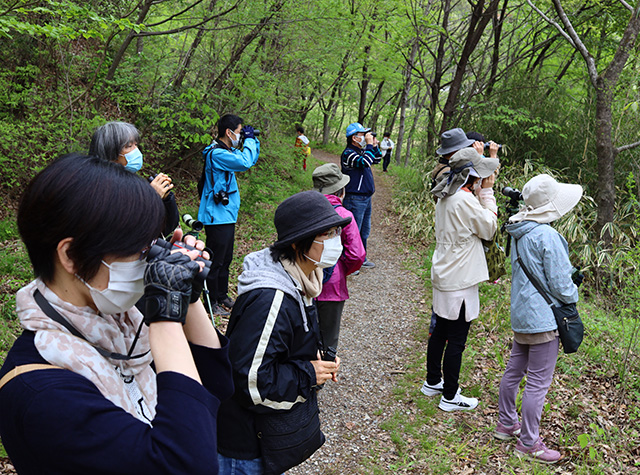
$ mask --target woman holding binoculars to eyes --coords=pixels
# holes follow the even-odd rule
[[[216,428],[218,407],[233,391],[228,353],[228,341],[211,324],[200,300],[192,304],[192,280],[200,273],[202,264],[194,260],[205,246],[190,235],[184,239],[197,250],[166,252],[149,262],[145,260],[164,223],[164,208],[156,192],[143,180],[117,164],[98,158],[74,154],[60,157],[37,175],[27,187],[18,210],[18,226],[37,278],[17,293],[16,312],[24,330],[9,352],[0,373],[0,437],[19,474],[69,474],[218,473]],[[154,304],[148,305],[144,317],[133,305],[144,293]],[[183,237],[179,230],[174,239]]]
[[[124,122],[114,121],[97,128],[94,133],[90,145],[89,154],[98,157],[121,164],[127,170],[136,174],[143,166],[143,156],[138,147],[140,138],[138,129],[132,124]],[[165,209],[166,217],[164,227],[161,231],[163,236],[171,236],[173,232],[179,225],[179,213],[174,194],[171,190],[174,186],[170,177],[162,172],[149,177],[150,185],[162,199]]]

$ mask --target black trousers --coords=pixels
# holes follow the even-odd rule
[[[207,278],[207,286],[213,301],[218,302],[224,299],[228,294],[229,267],[233,257],[233,253],[235,233],[235,223],[230,224],[212,225],[205,226],[206,236],[206,245],[212,252],[212,259],[211,269]]]
[[[387,169],[390,163],[391,159],[391,150],[390,150],[386,152],[383,158],[383,171],[387,171]]]
[[[436,315],[436,324],[429,341],[427,352],[427,383],[434,386],[444,379],[443,397],[450,400],[454,398],[458,389],[458,383],[463,351],[464,351],[471,322],[465,322],[465,304],[463,303],[457,320],[449,320]]]

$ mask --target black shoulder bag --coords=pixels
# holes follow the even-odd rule
[[[517,246],[518,241],[516,238],[515,247],[517,256],[516,260],[522,268],[525,274],[540,294],[550,306],[552,310],[557,323],[559,335],[565,354],[573,353],[577,351],[583,339],[584,333],[584,325],[578,313],[577,308],[575,303],[567,304],[557,307],[551,300],[542,287],[539,281],[529,271],[520,257]]]

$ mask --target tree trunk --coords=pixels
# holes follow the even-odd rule
[[[173,87],[176,89],[180,89],[190,65],[195,52],[201,43],[206,31],[204,27],[199,28],[193,41],[183,60],[179,66],[173,82]],[[207,8],[207,14],[212,13],[218,0],[211,0]]]
[[[400,102],[400,121],[396,146],[395,149],[395,157],[397,165],[400,166],[402,162],[401,157],[405,128],[406,110],[408,100],[411,87],[412,71],[418,49],[418,41],[416,37],[413,43],[409,59],[405,68],[405,80],[404,87]]]
[[[611,235],[608,231],[602,232],[605,224],[613,222],[616,198],[614,165],[617,152],[612,141],[612,112],[611,105],[613,98],[613,91],[607,87],[603,78],[599,78],[599,84],[596,90],[596,149],[598,160],[597,164],[598,178],[598,186],[596,200],[598,207],[596,226],[597,236],[603,239],[607,248],[611,243]]]
[[[458,104],[458,98],[462,85],[467,66],[474,51],[488,23],[495,14],[500,0],[491,0],[487,8],[483,13],[484,0],[478,0],[474,7],[469,24],[467,36],[458,61],[455,74],[450,86],[448,96],[443,111],[443,118],[440,131],[441,133],[449,129],[453,121]]]
[[[115,56],[105,78],[106,82],[113,80],[116,71],[123,59],[126,51],[136,34],[134,30],[130,30]],[[155,0],[144,0],[141,6],[139,14],[135,24],[142,24],[144,21],[154,1]]]
[[[368,64],[370,52],[370,45],[366,45],[364,49],[365,57],[363,66],[362,71],[362,79],[359,86],[360,90],[360,96],[358,116],[358,122],[362,124],[364,122],[366,114],[365,115],[368,89],[371,77],[368,71]]]

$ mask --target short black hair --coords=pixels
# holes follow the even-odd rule
[[[238,116],[230,114],[226,114],[221,117],[218,121],[217,128],[218,126],[218,138],[224,137],[227,129],[231,129],[233,131],[241,124],[243,123],[243,119]]]
[[[296,127],[296,131],[300,133],[304,134],[304,128],[300,125],[299,125]]]
[[[140,135],[138,129],[132,124],[125,122],[113,121],[105,124],[97,128],[94,133],[90,144],[89,155],[95,156],[110,161],[116,161],[123,148],[132,142],[138,143],[140,139]]]
[[[297,258],[303,259],[305,254],[307,254],[317,236],[315,235],[304,238],[297,242],[283,247],[276,247],[275,244],[271,245],[269,249],[274,262],[278,262],[282,259],[285,258],[293,264],[295,263]]]
[[[390,137],[390,133],[389,132],[385,132],[383,135],[383,137]]]
[[[121,165],[95,157],[74,153],[59,157],[34,177],[27,187],[21,199],[17,218],[19,232],[25,244],[36,276],[47,282],[53,280],[56,249],[60,241],[69,237],[73,238],[68,253],[76,266],[78,275],[86,281],[94,277],[104,257],[110,255],[120,257],[130,256],[139,252],[161,233],[164,225],[165,213],[161,199],[143,178],[127,171]]]

